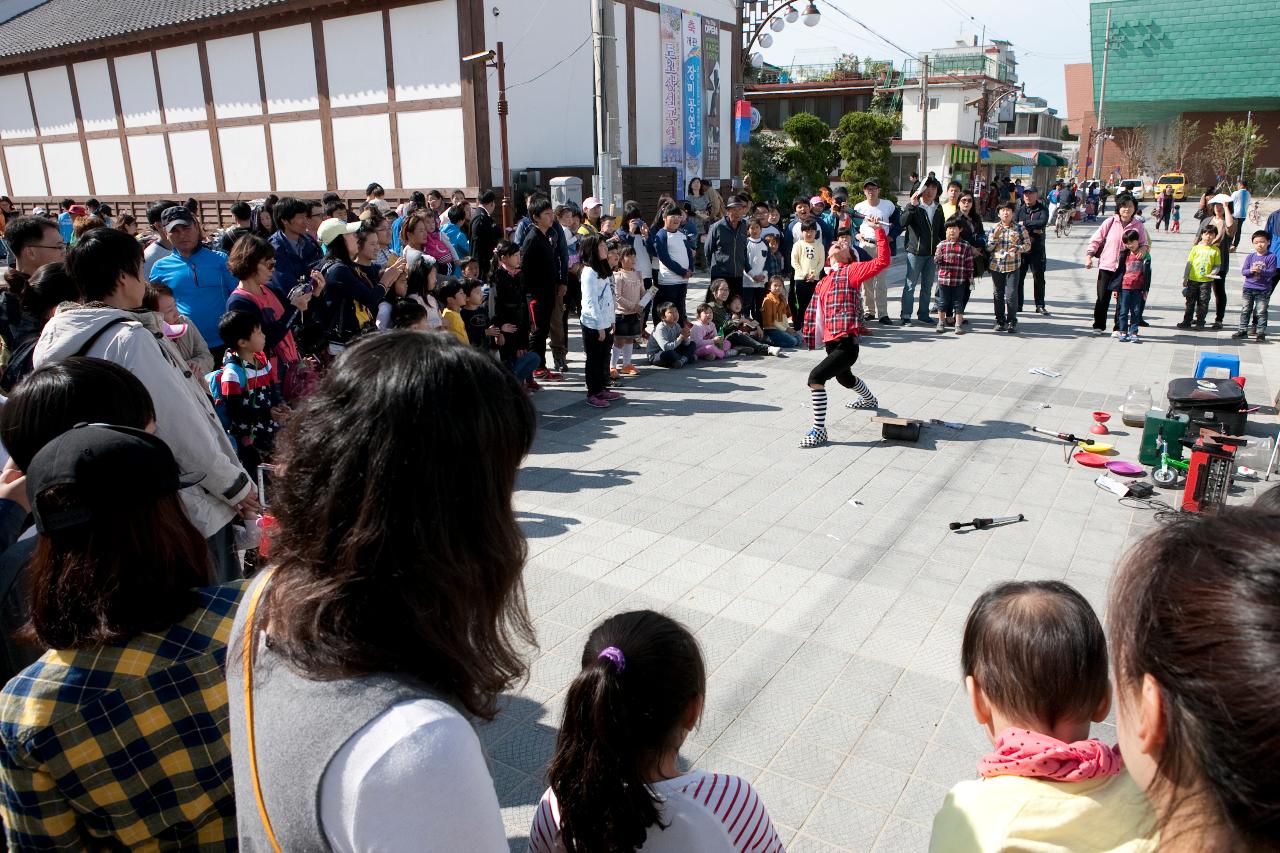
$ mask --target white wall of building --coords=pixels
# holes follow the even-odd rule
[[[214,118],[235,125],[201,129],[209,116],[197,42],[177,43],[163,49],[78,62],[71,67],[77,98],[65,65],[0,76],[0,129],[11,185],[4,190],[19,196],[128,194],[130,173],[135,195],[212,193],[315,192],[327,187],[312,28],[306,23],[257,32],[263,62],[259,70],[252,32],[206,41]],[[505,43],[510,110],[508,135],[512,169],[591,165],[594,160],[594,87],[589,0],[557,0],[552,6],[527,0],[491,0],[484,17],[484,44]],[[456,2],[431,0],[388,11],[394,92],[387,92],[387,48],[381,11],[363,12],[322,22],[331,110],[342,112],[384,104],[461,98]],[[624,165],[660,166],[659,15],[644,9],[633,10],[634,33],[628,33],[626,6],[615,5],[621,150]],[[466,187],[467,142],[463,129],[463,109],[447,104],[415,104],[395,117],[401,182],[405,188]],[[338,189],[361,188],[371,180],[395,186],[389,114],[333,116],[330,124]],[[719,178],[730,178],[732,113],[731,56],[736,33],[721,30],[721,168]],[[490,175],[480,177],[482,185],[501,182],[496,73],[488,71]],[[735,0],[682,0],[681,7],[728,22],[736,20]],[[630,83],[636,90],[634,129],[626,110]],[[87,141],[75,140],[77,99]],[[213,133],[221,150],[222,174],[215,172]],[[635,68],[627,65],[627,39],[635,41]],[[118,118],[110,82],[115,75],[121,112]],[[635,162],[629,155],[631,133],[638,139]],[[116,134],[122,123],[126,132],[123,142]]]
[[[937,106],[929,111],[928,122],[928,135],[930,139],[959,140],[966,143],[976,144],[979,138],[975,136],[978,109],[965,103],[981,95],[976,87],[971,89],[944,85],[940,86],[930,86],[929,95],[931,102],[936,98]],[[902,139],[920,141],[924,115],[920,109],[921,91],[917,88],[903,91],[903,120]]]

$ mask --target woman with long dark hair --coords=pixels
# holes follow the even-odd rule
[[[1268,508],[1255,506],[1180,518],[1147,535],[1126,557],[1113,581],[1108,609],[1116,699],[1117,735],[1127,770],[1146,792],[1157,814],[1161,851],[1274,851],[1280,848],[1280,706],[1280,532],[1280,516]]]
[[[744,778],[696,769],[681,773],[677,763],[679,749],[700,719],[706,694],[706,667],[696,640],[682,624],[649,609],[616,614],[594,628],[583,649],[580,672],[569,687],[556,747],[548,772],[550,786],[539,804],[529,835],[529,853],[631,853],[642,847],[648,853],[753,851],[780,853],[783,848],[762,801]]]
[[[415,209],[402,217],[400,232],[401,257],[404,262],[407,276],[406,293],[424,304],[428,310],[428,329],[438,329],[442,326],[441,309],[433,293],[438,267],[445,261],[426,250],[427,239],[434,217],[428,209]]]
[[[60,304],[64,302],[77,302],[81,300],[80,290],[68,272],[64,262],[60,261],[41,266],[28,281],[19,299],[23,316],[30,320],[30,326],[16,344],[0,378],[0,392],[10,394],[15,386],[34,370],[33,360],[35,348],[41,332]]]
[[[231,622],[242,591],[240,583],[210,588],[210,558],[203,536],[189,521],[177,493],[193,479],[182,474],[166,443],[148,432],[127,427],[81,424],[49,442],[35,454],[26,472],[39,537],[30,563],[31,621],[26,638],[52,650],[8,682],[0,699],[0,810],[11,849],[233,849],[236,833],[224,663]]]
[[[590,234],[581,238],[579,247],[582,266],[580,277],[583,301],[580,319],[586,365],[584,370],[588,405],[598,408],[608,407],[610,402],[621,398],[621,394],[609,389],[609,360],[612,349],[616,308],[608,246],[599,234]]]
[[[520,646],[533,641],[521,580],[527,547],[511,506],[517,468],[533,442],[535,413],[513,376],[493,359],[444,335],[389,331],[361,339],[339,357],[324,381],[290,420],[277,444],[278,471],[271,502],[277,522],[273,545],[274,568],[254,579],[236,621],[228,668],[241,849],[504,851],[508,849],[498,802],[478,738],[466,716],[494,717],[498,695],[525,671]]]

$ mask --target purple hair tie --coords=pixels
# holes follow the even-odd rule
[[[616,668],[618,675],[624,672],[626,663],[625,656],[621,650],[613,646],[609,646],[602,650],[598,655],[598,659],[607,659],[613,663]]]

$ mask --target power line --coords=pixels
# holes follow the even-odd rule
[[[557,68],[565,62],[574,57],[585,45],[591,41],[592,36],[589,34],[584,40],[568,54],[553,65],[537,75],[527,80],[507,86],[508,91],[531,83],[536,81]]]

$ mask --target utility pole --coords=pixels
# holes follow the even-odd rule
[[[501,204],[501,219],[505,237],[512,225],[511,219],[512,207],[511,196],[507,118],[509,110],[506,95],[504,45],[503,41],[497,41],[494,56],[494,64],[496,68],[498,80],[498,99],[497,104],[500,128],[500,146],[503,188],[503,196]]]
[[[1245,169],[1250,145],[1251,135],[1251,117],[1252,113],[1250,109],[1247,114],[1247,121],[1242,150],[1241,165],[1238,180],[1241,181],[1245,180]]]
[[[928,118],[929,108],[928,87],[929,65],[929,56],[926,54],[921,56],[921,97],[922,119],[920,178],[922,187],[927,177]]]
[[[1109,7],[1107,12],[1106,31],[1104,42],[1103,66],[1101,78],[1097,120],[1097,136],[1094,159],[1094,179],[1100,181],[1102,173],[1102,151],[1105,139],[1104,128],[1104,114],[1106,83],[1109,55],[1109,49],[1111,34],[1111,21],[1112,11]]]
[[[989,108],[989,101],[986,72],[985,50],[983,54],[981,99],[979,111],[979,117],[976,142],[980,143],[985,136],[985,129]],[[974,175],[973,185],[971,188],[974,193],[979,195],[977,186],[980,179],[985,186],[989,164],[979,159]],[[979,208],[980,213],[981,198],[977,198],[974,206]],[[977,176],[980,168],[983,175],[981,179]],[[984,27],[984,42],[985,40],[985,25]]]
[[[620,126],[617,112],[618,96],[615,20],[613,0],[592,0],[592,21],[594,44],[596,119],[595,133],[597,142],[596,168],[598,179],[595,195],[605,201],[611,215],[616,215],[621,205],[620,146]]]

